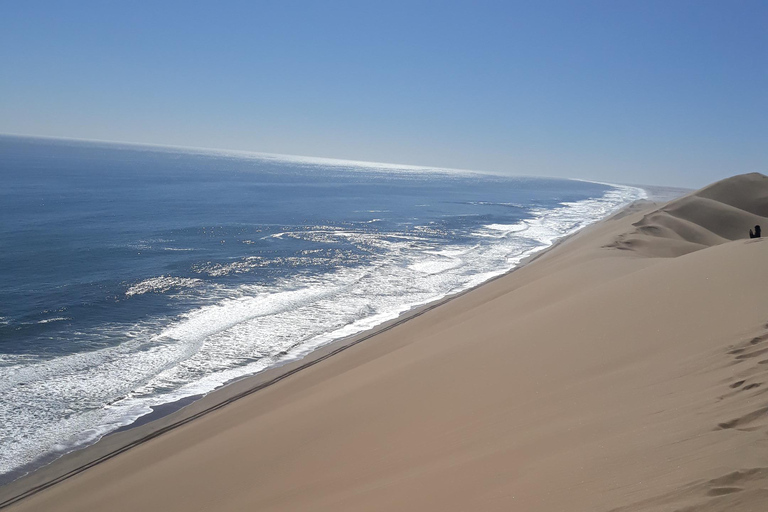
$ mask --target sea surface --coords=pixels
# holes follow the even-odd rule
[[[569,180],[501,176],[454,170],[246,153],[95,143],[0,136],[0,484],[133,422],[159,405],[207,393],[229,381],[303,356],[328,342],[366,330],[420,305],[469,288],[509,270],[524,258],[646,194],[639,188]]]

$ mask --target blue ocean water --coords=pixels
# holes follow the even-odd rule
[[[439,169],[243,153],[36,139],[2,136],[0,145],[0,473],[7,479],[65,452],[90,443],[152,411],[152,407],[208,392],[228,381],[301,356],[326,343],[371,328],[414,307],[473,286],[512,268],[523,258],[645,194],[637,188],[567,180],[507,177]]]

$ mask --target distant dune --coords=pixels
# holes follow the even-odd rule
[[[752,173],[733,177],[716,183],[667,204],[647,214],[639,221],[633,224],[636,229],[618,236],[614,247],[636,251],[647,256],[674,257],[737,239],[748,238],[749,228],[762,224],[768,227],[768,177],[757,173]]]
[[[768,242],[747,236],[756,223],[768,228],[768,177],[755,173],[727,179],[663,205],[640,202],[568,239],[521,268],[444,303],[418,311],[411,319],[347,341],[349,348],[314,356],[314,360],[235,384],[167,418],[112,437],[0,490],[0,501],[29,493],[9,510],[104,511],[168,510],[353,511],[715,511],[765,512],[768,508]],[[88,469],[80,470],[100,456],[104,458]],[[55,486],[46,483],[64,475]]]

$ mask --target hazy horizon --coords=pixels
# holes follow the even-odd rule
[[[0,137],[57,141],[67,141],[79,143],[109,146],[126,146],[130,148],[139,148],[143,147],[161,150],[166,150],[198,152],[205,154],[225,156],[229,153],[233,156],[247,156],[276,157],[281,160],[289,161],[293,160],[298,161],[305,160],[310,163],[322,163],[336,165],[354,164],[358,166],[387,167],[402,169],[451,171],[526,178],[548,178],[559,179],[555,176],[538,176],[488,171],[480,169],[466,169],[443,166],[416,165],[398,162],[380,162],[309,155],[294,155],[253,151],[229,148],[194,147],[190,146],[166,145],[149,143],[90,139],[78,139],[66,137],[33,136],[21,134],[0,133]],[[693,190],[696,188],[659,185],[651,183],[607,182],[574,177],[565,179],[617,185],[640,186],[650,187],[646,192],[663,198],[667,197],[671,198],[678,197],[678,193],[670,195],[666,192]]]

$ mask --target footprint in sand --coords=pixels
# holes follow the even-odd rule
[[[760,419],[768,419],[768,405],[763,407],[745,415],[723,423],[719,423],[717,428],[715,430],[729,429],[745,425]]]
[[[737,356],[736,355],[736,359],[744,359],[753,358],[761,355],[767,352],[768,352],[768,348],[764,348],[762,349],[756,350],[748,353],[744,353]],[[745,350],[743,349],[739,349],[743,352]]]
[[[743,491],[743,489],[738,487],[717,487],[709,490],[707,493],[708,496],[720,496],[737,492]]]

